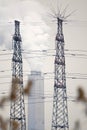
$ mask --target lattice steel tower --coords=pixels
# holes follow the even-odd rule
[[[58,24],[58,31],[56,37],[56,49],[55,64],[55,75],[54,88],[54,92],[53,107],[52,125],[52,130],[67,130],[69,129],[68,120],[68,116],[67,101],[66,87],[66,83],[65,68],[65,63],[64,48],[64,43],[63,28],[62,29],[63,20],[61,18],[57,18]]]
[[[19,80],[18,88],[16,92],[16,94],[17,96],[15,101],[11,102],[10,115],[10,121],[12,122],[13,121],[17,121],[19,124],[19,126],[17,130],[26,130],[26,126],[25,111],[24,102],[23,87],[23,71],[22,67],[23,68],[22,64],[22,60],[21,47],[21,41],[22,43],[20,32],[20,23],[19,21],[15,21],[15,33],[13,37],[14,45],[13,44],[14,53],[13,51],[12,66],[13,64],[12,68],[13,66],[12,70],[13,68],[12,77],[14,79],[17,77]],[[10,130],[12,130],[12,124],[11,122],[10,124]]]

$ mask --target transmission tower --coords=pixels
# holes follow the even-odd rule
[[[10,113],[10,130],[13,130],[12,122],[14,121],[18,122],[19,125],[17,130],[26,130],[26,126],[25,111],[24,102],[23,87],[23,70],[22,61],[21,46],[21,41],[22,43],[20,32],[20,23],[19,21],[15,21],[15,33],[13,37],[14,44],[13,47],[14,51],[13,49],[14,53],[13,51],[12,66],[13,64],[12,68],[13,66],[12,78],[14,79],[18,78],[19,79],[18,88],[16,92],[16,100],[15,100],[11,102]]]
[[[64,47],[64,43],[63,28],[63,20],[61,18],[57,17],[58,27],[56,38],[56,49],[55,64],[55,75],[54,88],[54,92],[53,107],[52,125],[52,130],[67,130],[69,129],[68,120],[68,116],[67,101],[66,87],[66,83],[65,68],[65,62]]]

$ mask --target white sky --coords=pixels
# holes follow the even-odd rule
[[[62,11],[67,4],[69,4],[66,14],[74,10],[76,10],[69,19],[69,21],[64,26],[65,48],[71,50],[87,50],[87,14],[86,15],[87,9],[87,0],[58,0],[60,1],[54,0],[22,0],[0,0],[0,50],[7,49],[7,50],[12,48],[12,36],[14,33],[14,21],[15,19],[20,20],[21,24],[22,45],[25,50],[30,50],[28,49],[35,50],[54,49],[55,47],[56,24],[56,21],[53,22],[54,19],[48,14],[52,12],[52,10],[57,10],[57,2]],[[24,62],[23,66],[24,68],[24,73],[26,72],[25,71],[35,70],[40,70],[45,73],[46,72],[53,72],[54,70],[54,57],[36,58],[31,59],[31,58],[24,59],[30,55],[25,55],[23,56]],[[82,130],[87,129],[87,124],[84,122],[87,122],[87,117],[85,117],[85,115],[83,111],[83,106],[79,103],[68,101],[69,117],[70,130],[72,130],[74,126],[74,122],[80,119],[81,121]],[[87,68],[86,70],[87,63],[87,59],[71,57],[66,57],[66,72],[71,73],[87,73]],[[67,79],[67,90],[68,96],[76,96],[76,92],[78,85],[82,85],[87,94],[87,87],[86,89],[87,82],[86,80],[78,79]],[[50,130],[51,125],[52,109],[52,102],[48,102],[46,103],[45,104],[45,130]],[[11,61],[12,55],[0,55],[0,70],[11,70]],[[0,72],[0,83],[4,82],[10,82],[11,80],[11,71]],[[53,94],[53,79],[49,79],[51,80],[45,80],[45,94]],[[9,84],[1,84],[0,87],[0,98],[2,95],[1,93],[5,90],[7,91],[9,88]],[[0,52],[0,54],[2,54],[12,52],[11,50],[5,52],[1,51]],[[7,61],[2,61],[2,59],[11,59]],[[48,101],[52,101],[52,97],[51,99],[45,99]],[[75,52],[71,52],[70,50],[70,53],[77,53]],[[25,75],[24,75],[24,79],[26,79]],[[10,78],[4,78],[8,76]],[[8,112],[8,108],[9,107],[6,108]],[[26,104],[26,108],[27,110],[27,106]],[[86,51],[85,54],[87,53]]]

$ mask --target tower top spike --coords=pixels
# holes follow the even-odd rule
[[[15,23],[15,32],[14,37],[13,37],[15,41],[20,41],[21,42],[20,29],[20,22],[16,20],[14,21]]]
[[[63,19],[58,17],[57,18],[58,23],[59,22],[63,22]]]
[[[19,25],[20,23],[20,21],[16,20],[15,19],[15,24]]]
[[[50,17],[51,16],[58,21],[59,20],[61,20],[63,22],[68,22],[68,18],[75,12],[76,12],[76,10],[68,12],[68,8],[69,4],[68,4],[64,7],[66,8],[59,8],[59,5],[57,9],[55,7],[55,10],[51,10],[52,13],[50,13]]]

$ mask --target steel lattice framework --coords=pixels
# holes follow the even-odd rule
[[[21,41],[22,43],[20,32],[20,23],[19,21],[15,21],[15,33],[13,37],[14,45],[13,44],[14,48],[13,56],[12,60],[13,70],[12,77],[13,79],[17,78],[19,79],[18,88],[16,92],[16,100],[11,102],[10,115],[10,122],[15,121],[17,121],[19,124],[19,126],[17,130],[26,130],[26,126],[25,111],[24,102],[23,87],[23,74],[22,65],[22,61],[21,46]],[[10,129],[12,130],[12,123],[10,123]]]
[[[54,88],[54,92],[53,107],[52,125],[52,130],[67,130],[69,129],[68,120],[68,116],[67,101],[66,87],[66,83],[65,68],[65,63],[64,48],[64,43],[63,28],[62,29],[63,20],[59,18],[57,18],[58,24],[58,31],[56,37],[56,49],[55,64],[55,75]]]

